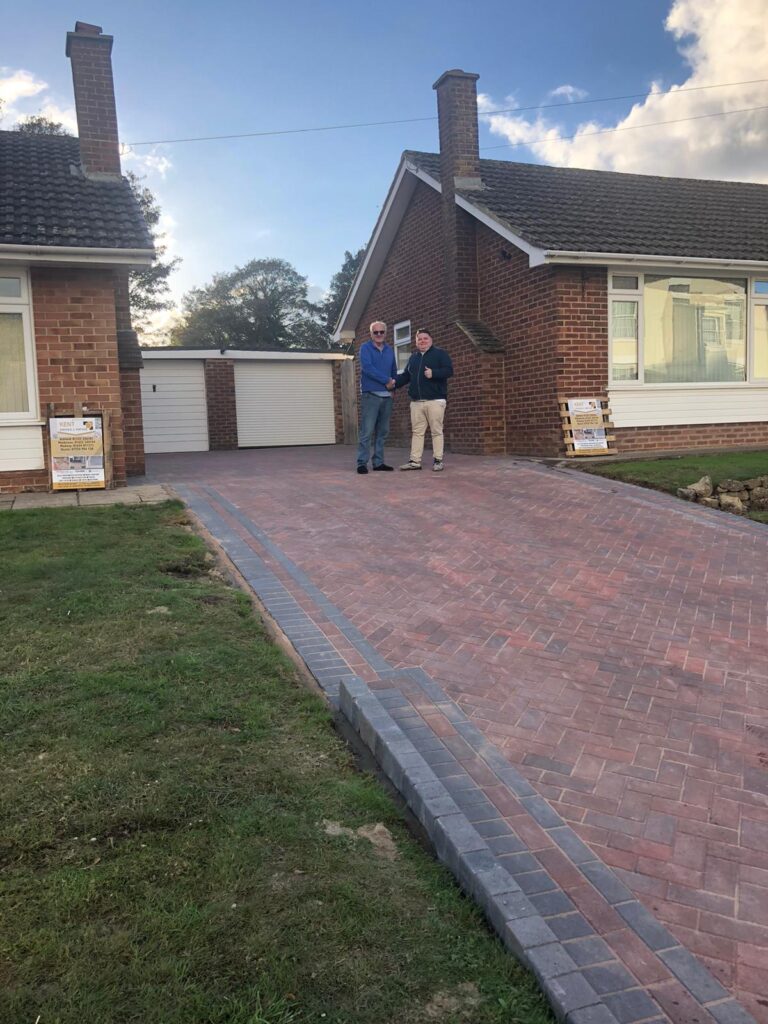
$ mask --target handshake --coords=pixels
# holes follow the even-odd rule
[[[389,390],[394,390],[396,386],[396,382],[395,379],[390,379],[386,384],[386,388]]]

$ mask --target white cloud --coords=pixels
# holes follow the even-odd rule
[[[531,118],[516,114],[484,115],[492,131],[512,143],[525,143],[539,160],[550,164],[646,173],[768,182],[768,84],[763,82],[726,88],[681,92],[698,86],[763,79],[768,75],[768,34],[765,30],[765,0],[674,0],[664,26],[675,38],[691,72],[686,79],[669,90],[659,82],[653,82],[650,95],[636,105],[618,122],[602,122],[596,119],[580,124],[573,140],[557,138],[575,133],[541,115]],[[762,105],[767,109],[685,121],[715,112],[735,111]],[[515,158],[515,148],[482,154],[489,156]],[[626,129],[656,121],[679,121],[661,127]],[[484,95],[481,110],[510,104],[494,103]],[[611,134],[593,134],[608,129],[622,129]]]
[[[35,77],[32,73],[22,69],[14,70],[3,66],[0,70],[0,98],[6,106],[6,111],[14,107],[20,100],[24,100],[37,95],[48,88],[47,83]]]
[[[150,176],[155,175],[164,180],[167,173],[173,166],[171,159],[154,148],[146,153],[139,152],[129,146],[123,146],[121,150],[121,160],[123,167],[131,170],[140,175],[144,174]]]
[[[562,98],[570,102],[583,99],[588,95],[587,91],[578,87],[568,84],[564,84],[549,91],[548,96],[555,99]]]
[[[62,124],[67,130],[76,134],[77,126],[74,106],[61,106],[49,92],[49,85],[31,72],[21,69],[1,68],[0,73],[0,101],[2,101],[2,119],[5,125],[12,126],[25,120],[30,116],[41,115],[51,120]]]

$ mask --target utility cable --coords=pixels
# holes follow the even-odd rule
[[[193,137],[175,138],[133,142],[124,144],[127,152],[131,147],[197,142],[215,141],[334,131],[370,127],[378,127],[421,122],[436,121],[438,117],[432,116],[370,122],[352,123],[312,127]],[[544,109],[645,98],[688,92],[765,83],[768,79],[760,79],[739,82],[723,83],[689,87],[674,88],[669,90],[562,102],[521,107],[514,107],[480,112],[481,116],[486,116],[505,113],[520,113]]]

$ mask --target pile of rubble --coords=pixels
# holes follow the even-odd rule
[[[710,476],[705,476],[689,486],[677,490],[677,495],[685,500],[696,502],[711,508],[718,508],[741,516],[753,510],[768,510],[768,475],[741,481],[732,479],[725,480],[715,486]]]

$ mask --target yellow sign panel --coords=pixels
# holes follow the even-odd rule
[[[105,478],[102,416],[81,417],[56,417],[49,420],[51,451],[52,490],[105,489]]]

